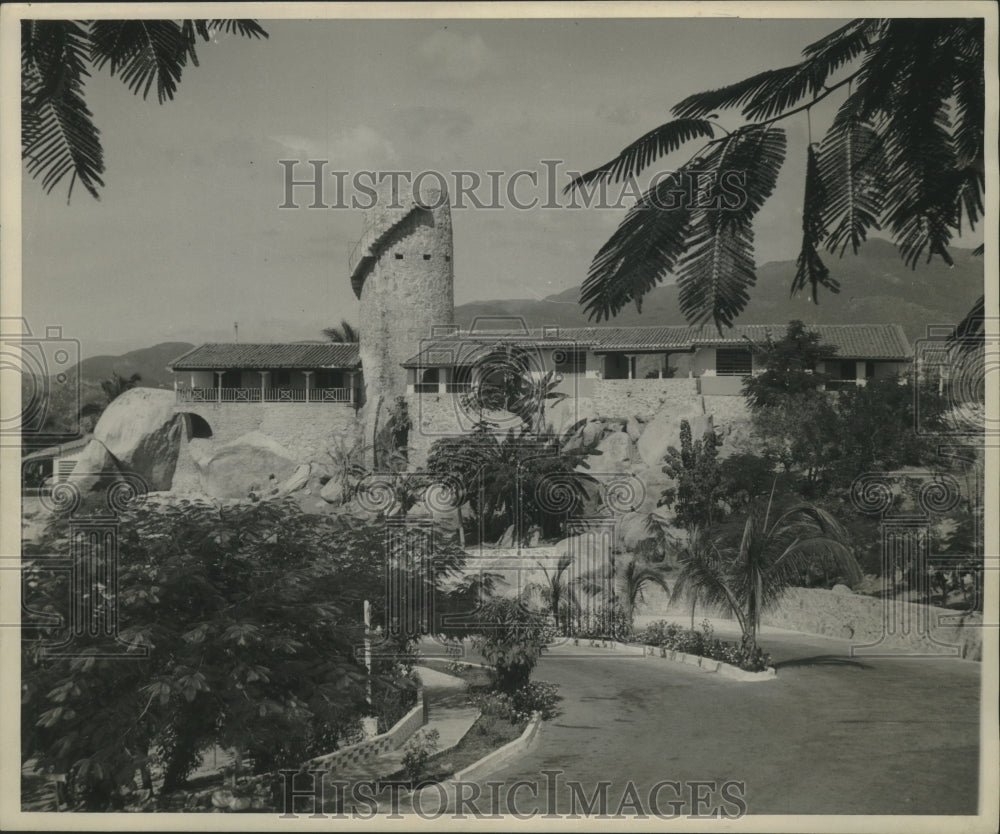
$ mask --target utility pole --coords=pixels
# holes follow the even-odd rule
[[[366,700],[368,708],[366,716],[362,720],[364,734],[366,738],[374,737],[377,733],[377,718],[373,713],[372,682],[371,615],[371,608],[369,600],[365,599],[363,603],[364,631],[364,661],[367,672],[366,685]]]

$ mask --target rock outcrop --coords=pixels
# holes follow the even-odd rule
[[[112,402],[102,414],[95,427],[92,446],[96,440],[107,451],[122,470],[136,474],[145,480],[150,491],[170,489],[181,443],[184,439],[184,417],[174,412],[175,396],[173,390],[134,388],[123,393]],[[88,446],[89,466],[102,458],[102,450],[95,448],[92,452]],[[79,462],[77,468],[83,473],[89,471]]]
[[[216,498],[247,499],[252,494],[259,498],[274,495],[283,482],[292,477],[299,466],[292,453],[274,440],[259,432],[250,432],[215,450],[211,456],[199,463],[202,487],[207,494]]]

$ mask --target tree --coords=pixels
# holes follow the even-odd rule
[[[81,407],[79,413],[79,418],[94,417],[94,422],[115,399],[126,391],[138,386],[142,379],[140,373],[134,373],[126,378],[114,370],[111,377],[100,382],[101,389],[104,397],[103,403],[90,402]]]
[[[731,325],[747,304],[755,279],[753,219],[772,192],[785,156],[785,132],[778,124],[792,118],[804,119],[809,132],[800,253],[790,291],[808,289],[816,302],[821,287],[835,293],[841,288],[821,258],[821,248],[842,257],[849,246],[855,255],[871,230],[888,232],[909,267],[937,256],[952,264],[948,248],[954,236],[975,228],[983,213],[984,177],[984,21],[980,19],[895,19],[856,19],[804,48],[802,62],[763,72],[719,89],[691,95],[672,108],[674,119],[646,133],[608,162],[574,179],[566,190],[636,177],[656,161],[695,139],[705,143],[669,176],[659,172],[594,259],[581,290],[581,304],[596,320],[612,317],[630,301],[640,307],[644,295],[671,273],[678,278],[681,310],[692,325],[712,320],[720,328]],[[814,106],[835,94],[843,97],[832,123],[819,141],[813,141],[810,113]],[[737,109],[744,122],[728,129],[719,124],[718,113]]]
[[[698,525],[712,526],[720,514],[719,503],[722,498],[722,478],[720,466],[717,459],[717,450],[720,444],[713,428],[709,427],[701,440],[692,441],[690,422],[682,419],[680,427],[680,450],[670,446],[662,471],[677,482],[677,486],[664,490],[659,504],[675,508],[676,525],[686,528]]]
[[[478,633],[473,640],[473,644],[490,665],[494,688],[511,695],[529,682],[531,673],[552,637],[544,616],[527,608],[521,599],[494,598],[486,602],[478,611]]]
[[[118,604],[122,639],[132,645],[133,658],[101,657],[99,639],[82,635],[74,643],[75,656],[46,658],[41,650],[66,632],[55,625],[26,631],[23,655],[22,757],[69,776],[78,800],[94,811],[121,801],[137,769],[162,767],[165,793],[180,786],[211,744],[248,752],[258,773],[331,751],[368,711],[365,684],[371,680],[376,701],[405,685],[398,659],[407,657],[414,634],[386,635],[391,642],[377,654],[371,679],[354,651],[363,641],[362,600],[372,600],[374,621],[385,620],[385,570],[408,570],[399,553],[388,551],[383,526],[304,513],[291,500],[225,507],[183,501],[176,505],[152,504],[123,514],[119,528],[118,595],[104,586],[95,605]],[[33,611],[62,611],[68,595],[68,575],[45,566],[48,553],[67,552],[84,561],[91,555],[69,550],[64,523],[53,528],[51,538],[25,551],[27,603]],[[401,584],[415,601],[439,593],[440,583],[456,574],[462,554],[444,544],[436,549],[433,576],[410,572]],[[139,646],[149,650],[144,659],[133,656]]]
[[[836,355],[836,347],[821,343],[821,337],[815,331],[808,331],[801,320],[792,320],[788,325],[785,334],[776,341],[769,332],[763,344],[752,344],[751,348],[756,357],[761,372],[745,377],[743,385],[743,395],[754,413],[769,407],[782,405],[786,398],[814,394],[822,390],[829,378],[827,374],[818,371],[817,365],[831,359]]]
[[[187,62],[198,65],[196,46],[199,40],[206,42],[218,31],[254,38],[268,38],[266,31],[254,20],[79,20],[22,20],[21,35],[22,156],[33,179],[41,178],[43,188],[48,194],[69,174],[68,201],[77,180],[97,200],[105,169],[100,134],[85,100],[85,81],[95,69],[121,79],[133,93],[146,99],[155,84],[159,104],[173,99]]]
[[[592,475],[577,470],[590,450],[582,449],[562,452],[559,439],[551,434],[534,434],[525,427],[499,434],[486,423],[479,423],[467,434],[435,441],[428,454],[427,467],[429,471],[457,480],[480,524],[484,537],[494,540],[511,528],[516,541],[526,541],[530,527],[538,525],[546,537],[559,534],[565,519],[578,513],[588,499],[586,485],[596,483]]]
[[[361,340],[359,330],[345,320],[341,320],[340,325],[323,329],[322,334],[328,341],[336,343],[357,343]]]
[[[754,504],[744,526],[742,538],[738,546],[721,551],[700,541],[678,554],[678,573],[672,597],[678,599],[691,591],[710,604],[722,605],[736,617],[742,631],[742,646],[745,652],[756,652],[759,627],[762,613],[776,604],[787,589],[796,583],[804,571],[815,565],[837,570],[851,583],[860,580],[860,570],[849,548],[846,532],[829,513],[811,504],[797,504],[772,519],[773,494],[764,505],[760,501]]]

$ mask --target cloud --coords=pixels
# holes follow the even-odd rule
[[[473,119],[467,112],[451,108],[434,106],[411,106],[401,110],[396,116],[397,127],[412,140],[421,140],[428,136],[434,139],[458,139],[464,137],[473,126]]]
[[[418,54],[429,66],[434,76],[453,80],[472,81],[493,70],[498,65],[496,55],[479,34],[463,36],[447,29],[440,29],[425,38],[418,48]]]
[[[296,135],[277,135],[270,137],[287,151],[301,159],[320,159],[330,161],[335,167],[342,168],[379,167],[390,161],[396,160],[398,155],[392,143],[374,129],[364,124],[360,124],[342,131],[324,140],[318,140]]]

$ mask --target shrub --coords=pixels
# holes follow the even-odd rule
[[[544,720],[552,718],[555,713],[555,708],[559,698],[557,694],[558,686],[555,684],[539,682],[530,682],[513,693],[512,701],[514,708],[520,713],[529,715],[534,712],[539,712]]]
[[[771,656],[758,647],[744,646],[740,644],[720,641],[714,637],[714,629],[709,621],[703,619],[700,630],[684,629],[677,624],[660,621],[649,625],[640,637],[641,642],[647,644],[721,661],[747,671],[762,671],[772,665]]]
[[[415,782],[419,779],[428,760],[437,750],[440,737],[439,731],[435,729],[430,731],[420,730],[405,744],[402,764],[411,782]]]
[[[494,599],[483,605],[479,612],[478,623],[480,634],[473,638],[473,646],[481,652],[490,665],[494,687],[505,693],[511,694],[529,682],[530,675],[546,646],[555,636],[545,616],[528,609],[517,601],[506,599]]]

